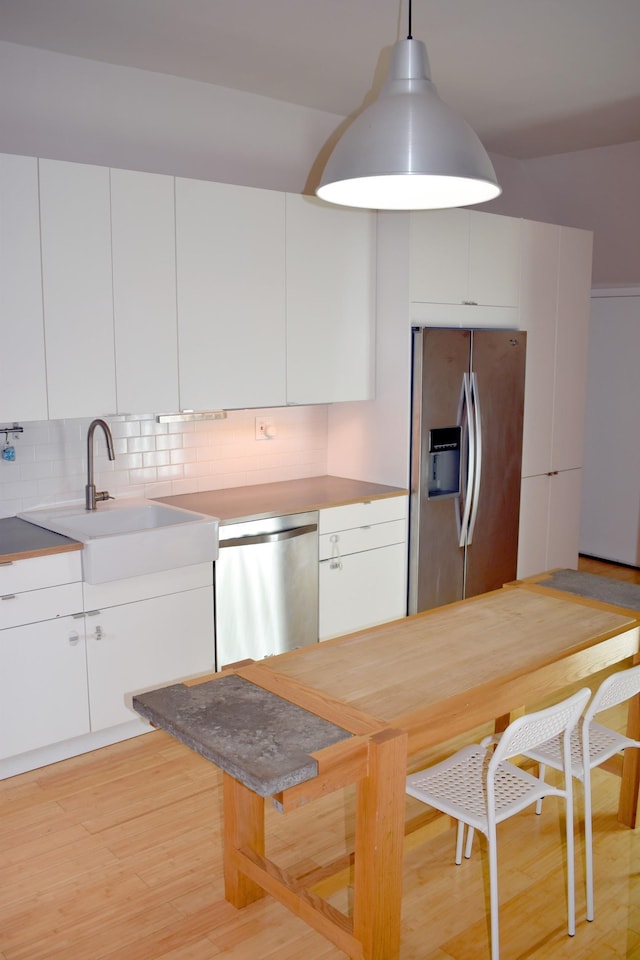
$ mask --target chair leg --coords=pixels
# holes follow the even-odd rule
[[[490,883],[490,914],[491,936],[491,960],[499,960],[499,924],[498,911],[499,907],[498,886],[496,829],[495,824],[489,826],[489,831],[487,837]]]
[[[469,826],[468,830],[466,846],[465,851],[465,858],[468,859],[471,857],[472,849],[472,845],[474,837],[474,827]]]
[[[457,823],[456,851],[455,860],[456,865],[461,864],[464,839],[465,824],[461,819]]]
[[[593,845],[592,812],[590,770],[585,768],[584,775],[584,809],[585,831],[585,862],[586,884],[586,913],[588,922],[594,920],[594,896],[593,873]]]
[[[539,767],[538,775],[540,779],[545,780],[545,775],[546,765],[541,763],[540,762]],[[535,812],[537,815],[541,814],[542,808],[542,797],[536,801]]]
[[[567,900],[568,922],[568,936],[575,936],[575,866],[573,812],[573,801],[572,776],[570,772],[565,775],[565,789],[566,793],[565,802],[566,844],[567,866]]]

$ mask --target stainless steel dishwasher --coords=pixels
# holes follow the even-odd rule
[[[219,671],[224,665],[248,658],[257,660],[318,641],[318,513],[314,511],[303,513],[221,525],[219,529],[219,551],[214,570],[215,590],[216,666]]]

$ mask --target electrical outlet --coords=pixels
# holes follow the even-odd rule
[[[275,428],[271,419],[257,418],[255,420],[255,440],[264,440],[273,439],[275,436]]]

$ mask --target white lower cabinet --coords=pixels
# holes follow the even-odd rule
[[[84,630],[82,621],[67,615],[55,620],[29,624],[0,631],[0,758],[5,758],[89,733],[89,710],[87,690]]]
[[[520,520],[517,577],[524,578],[557,568],[576,568],[580,523],[582,470],[576,469],[523,478],[521,485]]]
[[[130,705],[133,694],[149,688],[173,682],[188,676],[213,670],[213,587],[206,586],[176,594],[153,598],[104,609],[87,615],[87,661],[91,730],[95,731],[133,720],[138,716]]]
[[[72,552],[0,563],[0,760],[89,732],[80,552]]]
[[[407,496],[401,496],[320,510],[319,518],[319,639],[324,640],[405,616],[407,600]]]
[[[141,577],[93,585],[81,582],[81,552],[21,560],[0,565],[0,762],[0,778],[145,731],[146,727],[130,705],[134,693],[214,670],[213,589],[213,564],[203,563]],[[53,757],[47,750],[55,748],[61,752]],[[64,743],[79,738],[73,745]],[[30,753],[23,761],[19,755]]]

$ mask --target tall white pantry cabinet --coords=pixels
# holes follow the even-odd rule
[[[492,327],[527,330],[527,352],[518,566],[517,577],[527,577],[554,567],[577,567],[580,525],[580,501],[584,443],[590,284],[591,280],[592,234],[583,230],[465,210],[412,213],[410,225],[410,314],[412,323],[419,326]]]

